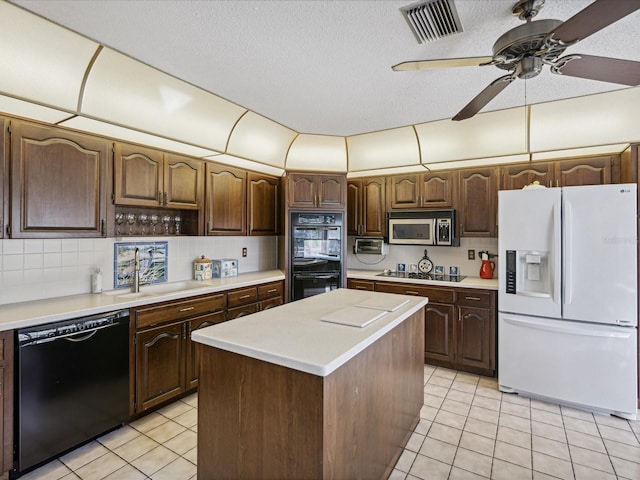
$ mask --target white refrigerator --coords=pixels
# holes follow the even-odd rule
[[[498,378],[500,391],[515,392],[581,408],[635,419],[637,411],[637,313],[637,195],[635,183],[557,188],[533,188],[499,192],[499,253]]]

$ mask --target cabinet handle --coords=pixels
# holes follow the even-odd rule
[[[196,307],[193,306],[189,307],[182,308],[178,311],[182,312],[186,312],[189,311],[194,310],[194,308]]]
[[[186,340],[187,336],[187,326],[185,322],[183,325],[182,331],[183,329],[183,340]]]
[[[162,192],[158,191],[157,200],[159,205],[162,205],[163,201],[162,194]]]
[[[103,218],[101,221],[101,235],[104,236],[105,236],[105,221]]]
[[[420,293],[416,291],[412,291],[408,290],[405,293],[407,294],[420,295]]]
[[[466,296],[465,299],[467,300],[480,301],[481,299],[482,298],[476,297],[472,297]]]
[[[462,236],[463,232],[463,223],[460,223],[460,231],[459,235]]]
[[[279,291],[277,289],[273,288],[274,289],[269,289],[267,293],[271,293]]]
[[[251,294],[247,294],[247,295],[240,296],[239,299],[243,299],[251,297]]]
[[[367,287],[361,286],[356,286],[355,289],[363,290],[367,290]]]

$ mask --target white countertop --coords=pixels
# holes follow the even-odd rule
[[[279,270],[265,271],[246,273],[233,277],[201,281],[175,282],[145,286],[141,286],[140,291],[147,296],[135,298],[126,297],[130,290],[104,292],[100,294],[84,294],[16,303],[4,305],[0,305],[0,331],[39,325],[51,322],[124,309],[136,306],[150,304],[248,286],[285,279],[284,274]],[[159,293],[153,288],[163,288],[167,293]],[[178,290],[168,292],[174,284]]]
[[[428,303],[428,298],[348,289],[338,289],[233,320],[197,330],[192,333],[192,340],[207,345],[319,376],[327,376]],[[327,322],[319,320],[324,316],[366,301],[373,297],[410,301],[395,311],[389,312],[364,328]]]
[[[434,280],[425,280],[410,278],[403,278],[383,276],[377,276],[383,271],[379,270],[368,270],[348,269],[347,276],[349,278],[369,280],[419,284],[439,286],[443,286],[463,288],[468,288],[494,290],[498,291],[498,279],[484,279],[477,277],[472,277],[468,276],[459,282],[453,282]]]

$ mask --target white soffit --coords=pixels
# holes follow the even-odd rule
[[[256,171],[257,172],[280,177],[284,174],[284,169],[274,167],[249,160],[236,157],[226,154],[217,155],[206,157],[205,160],[224,164],[238,168]]]
[[[347,158],[346,145],[344,137],[318,135],[300,134],[294,141],[289,150],[286,161],[286,170],[326,171],[343,172],[347,172]]]
[[[2,70],[0,77],[0,91],[15,97],[33,101],[40,104],[76,112],[83,79],[87,68],[99,45],[97,43],[12,5],[2,0],[0,7],[1,26],[0,31],[0,63]]]
[[[532,152],[555,150],[628,142],[632,143],[640,141],[640,128],[638,128],[638,116],[640,109],[640,86],[611,92],[533,105],[531,106],[530,147]]]
[[[216,152],[198,147],[140,132],[130,129],[91,119],[76,116],[59,124],[59,125],[99,135],[161,149],[196,157],[204,157],[215,154]]]
[[[515,155],[512,155],[497,157],[474,159],[455,161],[432,163],[428,165],[428,170],[443,170],[459,168],[491,166],[495,165],[511,163],[519,163],[529,161],[529,154],[519,154]]]
[[[570,149],[558,151],[540,152],[531,153],[531,160],[548,160],[566,158],[572,158],[584,156],[607,155],[617,155],[621,153],[629,147],[629,143],[620,143],[620,144],[596,146],[594,147],[587,147],[576,149]]]
[[[106,48],[101,51],[87,79],[80,111],[87,116],[210,149],[220,151],[224,151],[230,133],[235,123],[246,110],[215,95],[193,86],[112,50]]]
[[[443,120],[415,125],[420,143],[422,155],[422,160],[430,169],[432,163],[446,162],[456,160],[499,157],[527,153],[527,120],[525,107],[515,108],[479,114],[469,119],[461,121]]]
[[[25,101],[20,100],[6,96],[0,94],[0,112],[10,115],[50,123],[56,123],[70,117],[69,113]]]
[[[399,166],[418,165],[420,161],[420,148],[414,127],[409,126],[347,137],[347,147],[349,162],[349,171],[356,171],[398,167]]]
[[[284,168],[287,152],[297,133],[296,132],[254,112],[248,111],[237,123],[230,135],[226,152],[232,155],[250,159],[280,168]]]
[[[355,178],[377,176],[384,176],[402,174],[421,173],[425,173],[429,171],[423,164],[413,165],[414,166],[400,167],[389,168],[374,170],[366,170],[355,172],[349,172],[346,177],[350,179]]]

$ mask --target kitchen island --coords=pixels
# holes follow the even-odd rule
[[[199,343],[200,359],[198,410],[198,478],[387,478],[418,420],[423,401],[424,308],[428,299],[401,295],[339,289],[228,322],[194,331],[191,338]],[[334,323],[364,321],[380,316],[364,327]]]

